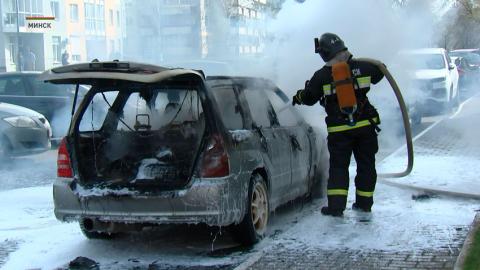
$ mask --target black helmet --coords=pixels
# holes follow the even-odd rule
[[[342,39],[339,38],[336,34],[330,33],[325,33],[319,38],[321,39],[315,39],[315,52],[320,54],[322,58],[325,62],[327,62],[334,58],[336,54],[347,49]]]

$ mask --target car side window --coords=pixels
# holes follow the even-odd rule
[[[243,129],[243,118],[241,114],[241,109],[234,91],[232,86],[216,86],[212,87],[212,92],[217,104],[220,111],[220,116],[225,127],[229,130],[236,130]]]
[[[158,130],[166,126],[173,125],[181,125],[191,123],[197,123],[203,126],[204,118],[203,109],[201,103],[200,98],[196,91],[185,89],[168,89],[160,88],[155,90],[155,97],[150,104],[143,98],[141,92],[134,92],[130,94],[122,110],[120,117],[123,120],[118,122],[117,130],[127,131],[132,128],[136,130],[143,128],[137,125],[146,123],[150,130]]]
[[[0,95],[4,95],[5,93],[5,85],[6,87],[7,79],[5,78],[0,78]]]
[[[26,94],[26,89],[24,83],[21,79],[22,78],[9,77],[5,77],[7,78],[1,78],[0,81],[0,94],[3,95],[16,95],[25,96]]]
[[[116,98],[119,92],[117,91],[111,91],[107,92],[103,92],[105,99],[101,93],[95,94],[93,98],[90,102],[85,112],[82,116],[79,126],[79,131],[82,132],[92,131],[96,131],[100,130],[104,122],[110,106]],[[107,99],[108,103],[104,100]]]
[[[266,127],[270,127],[278,124],[275,113],[272,108],[262,89],[248,88],[244,90],[245,97],[247,101],[253,121],[257,126]]]
[[[72,95],[73,92],[74,94],[75,86],[73,85],[60,85],[49,83],[48,83],[38,80],[34,77],[28,77],[27,79],[28,83],[32,86],[33,90],[35,96],[67,96]]]
[[[298,118],[295,116],[290,107],[290,103],[284,101],[278,92],[272,91],[266,91],[268,97],[275,111],[280,125],[283,126],[297,126],[298,124]]]

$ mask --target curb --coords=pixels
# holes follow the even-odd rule
[[[465,260],[468,255],[468,253],[472,244],[475,234],[479,229],[480,231],[480,213],[477,213],[472,225],[472,226],[465,240],[459,255],[457,258],[454,268],[454,270],[462,270],[464,267]]]
[[[233,269],[236,270],[246,270],[252,266],[258,261],[259,261],[264,254],[264,253],[263,249],[255,253],[251,256],[245,261]]]

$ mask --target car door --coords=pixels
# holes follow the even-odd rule
[[[293,198],[305,193],[308,191],[309,178],[312,160],[312,154],[309,137],[307,133],[308,129],[304,123],[294,111],[294,109],[290,104],[284,93],[278,89],[265,91],[276,113],[279,125],[276,129],[281,129],[283,133],[287,134],[291,153],[291,174],[292,174],[290,190]]]
[[[290,138],[286,131],[277,127],[277,120],[273,109],[265,94],[260,87],[245,87],[242,92],[246,100],[252,120],[251,126],[251,130],[260,136],[261,142],[261,150],[263,154],[267,169],[269,171],[271,179],[271,185],[270,189],[276,198],[272,198],[274,204],[285,202],[289,197],[289,190],[291,183],[291,154]]]
[[[456,66],[452,61],[449,55],[447,54],[445,54],[446,59],[447,61],[447,65],[451,82],[452,88],[451,98],[456,98],[458,94],[458,81],[459,77],[458,70]]]
[[[233,162],[230,164],[232,172],[238,173],[239,176],[250,177],[251,171],[246,170],[243,168],[251,168],[257,165],[258,161],[254,147],[253,136],[248,136],[253,133],[246,128],[246,120],[244,116],[245,114],[239,100],[238,91],[230,79],[225,79],[221,80],[207,81],[210,91],[217,106],[218,112],[218,118],[222,121],[223,125],[232,139],[234,146],[230,154],[230,158]]]

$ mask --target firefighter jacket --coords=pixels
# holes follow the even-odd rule
[[[370,103],[367,97],[368,92],[372,83],[376,84],[385,76],[378,67],[370,63],[355,60],[350,58],[348,62],[354,79],[355,91],[357,102],[357,111],[354,113],[355,125],[349,125],[348,116],[341,112],[335,92],[335,88],[333,84],[332,67],[326,66],[315,72],[311,80],[307,82],[304,90],[298,91],[296,98],[303,104],[311,106],[315,104],[319,101],[321,105],[325,108],[327,115],[326,120],[327,128],[329,133],[349,130],[373,124],[377,126],[380,122],[379,116],[376,110]]]

